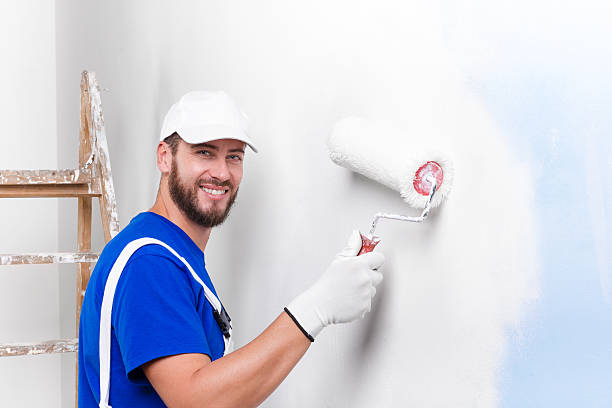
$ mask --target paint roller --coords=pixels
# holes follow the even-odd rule
[[[387,125],[356,117],[348,117],[337,122],[328,140],[330,158],[334,163],[365,176],[399,192],[404,201],[411,206],[423,210],[419,216],[409,216],[380,212],[375,214],[369,234],[361,233],[362,247],[358,255],[372,251],[381,240],[374,235],[379,219],[388,219],[420,223],[428,217],[431,208],[438,207],[450,192],[453,180],[452,161],[440,151],[418,149],[412,139],[407,143],[407,136]]]

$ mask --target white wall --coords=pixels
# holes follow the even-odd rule
[[[283,386],[263,405],[267,407],[524,406],[608,406],[612,332],[609,280],[611,190],[604,177],[612,171],[609,114],[610,83],[609,6],[597,1],[557,4],[521,2],[383,2],[205,1],[184,0],[170,4],[144,2],[8,1],[0,3],[0,122],[3,126],[0,168],[64,168],[76,166],[79,117],[79,77],[82,69],[95,70],[106,91],[102,95],[122,226],[153,202],[158,177],[153,158],[159,124],[170,103],[190,89],[227,89],[252,118],[252,133],[262,147],[260,155],[248,154],[240,199],[227,224],[215,232],[206,254],[210,271],[235,322],[238,344],[244,344],[258,334],[293,296],[317,277],[354,227],[366,229],[374,211],[410,212],[395,193],[332,165],[326,156],[325,139],[335,120],[350,113],[390,120],[406,131],[406,143],[438,146],[455,157],[457,175],[452,197],[422,226],[382,223],[379,230],[388,262],[373,312],[361,323],[326,330]],[[3,267],[0,276],[0,341],[25,341],[74,336],[74,265],[63,266]],[[0,253],[75,249],[77,200],[12,200],[0,202]],[[71,406],[74,398],[74,355],[8,358],[0,360],[0,406]],[[94,250],[102,247],[97,207],[94,203]]]
[[[513,156],[488,113],[466,86],[466,80],[445,50],[438,2],[350,1],[251,1],[103,2],[58,1],[58,106],[75,105],[70,88],[83,68],[96,71],[107,92],[102,95],[121,224],[152,204],[159,177],[153,159],[159,125],[170,103],[191,89],[224,89],[234,96],[252,120],[252,134],[261,147],[260,155],[247,154],[245,176],[238,203],[227,224],[214,233],[206,253],[209,270],[233,318],[238,345],[246,343],[264,329],[290,299],[318,277],[354,227],[366,229],[376,211],[411,212],[395,193],[333,165],[327,157],[325,139],[336,120],[349,113],[390,120],[405,131],[408,147],[412,141],[439,146],[455,155],[456,181],[451,199],[423,226],[382,223],[379,232],[384,241],[379,247],[387,256],[386,277],[372,313],[361,323],[325,330],[291,376],[263,406],[268,407],[374,407],[423,406],[493,407],[498,405],[498,377],[506,344],[506,329],[519,324],[525,305],[537,292],[531,184],[526,165]],[[59,145],[66,145],[79,126],[70,112],[58,111]],[[64,382],[64,395],[70,395],[68,383]],[[400,153],[391,145],[389,155]]]
[[[0,169],[57,168],[57,158],[55,64],[55,2],[46,0],[3,0],[0,4],[0,115],[2,147],[0,151]],[[0,272],[0,342],[15,342],[38,341],[59,338],[59,300],[58,267],[41,265],[37,266],[4,266]],[[58,205],[56,199],[4,199],[0,204],[0,253],[15,253],[56,251],[58,246]],[[60,355],[4,358],[0,360],[0,406],[33,407],[37,406],[60,407]]]

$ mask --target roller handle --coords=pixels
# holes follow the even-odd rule
[[[380,241],[379,237],[374,236],[370,237],[360,233],[362,242],[362,246],[357,256],[367,253],[372,252],[377,245]]]

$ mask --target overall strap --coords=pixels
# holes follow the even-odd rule
[[[203,287],[206,298],[213,308],[216,315],[227,316],[219,300],[195,272],[189,263],[172,248],[162,241],[152,238],[141,238],[130,242],[124,248],[116,260],[110,272],[105,285],[100,316],[99,347],[100,382],[100,408],[112,408],[108,405],[110,385],[111,341],[111,317],[113,301],[116,288],[120,277],[126,265],[133,253],[143,246],[152,244],[159,245],[165,248],[180,260],[188,269],[194,279]],[[227,330],[229,335],[224,336],[224,343],[225,345],[224,356],[230,352],[231,331],[231,326],[228,321],[228,326]]]

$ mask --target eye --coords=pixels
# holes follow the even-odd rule
[[[208,150],[199,150],[196,152],[198,155],[209,156],[211,155],[211,152]]]
[[[242,156],[237,154],[233,154],[228,156],[228,159],[234,161],[242,161]]]

